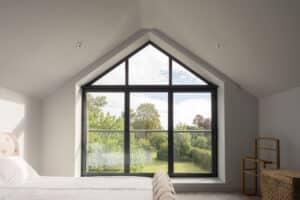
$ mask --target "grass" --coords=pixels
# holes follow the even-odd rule
[[[181,161],[183,162],[175,162],[174,167],[175,172],[181,172],[190,173],[199,172],[197,173],[204,171],[198,166],[196,166],[193,162],[183,161],[185,162]],[[138,172],[154,172],[160,169],[167,171],[167,163],[166,161],[154,160],[153,159],[153,163],[144,166],[144,168],[140,171]]]
[[[180,173],[195,173],[204,172],[204,170],[200,167],[194,164],[193,162],[189,161],[179,161],[181,162],[176,161],[174,164],[174,171]],[[154,161],[150,164],[148,164],[144,165],[143,169],[142,169],[136,172],[144,173],[149,172],[149,173],[154,172],[161,169],[162,170],[168,171],[168,162],[166,161],[157,160],[155,151],[152,154],[152,161]]]
[[[134,168],[131,168],[131,172],[134,173],[152,173],[158,170],[161,170],[168,171],[168,163],[167,161],[157,160],[156,156],[157,154],[158,153],[154,152],[152,154],[152,163],[145,164],[142,168],[138,169],[135,172]],[[190,161],[175,161],[174,166],[174,172],[177,173],[202,173],[207,172],[197,165]],[[122,173],[123,170],[120,170],[124,167],[120,166],[111,166],[110,169],[102,169],[102,170],[98,168],[88,170],[91,172],[105,172],[118,173],[116,172]]]
[[[198,166],[196,165],[192,162],[175,162],[174,165],[174,171],[178,173],[197,173],[204,172],[204,170]]]

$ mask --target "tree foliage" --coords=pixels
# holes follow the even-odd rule
[[[132,120],[132,125],[134,129],[154,130],[158,130],[162,128],[160,121],[160,117],[159,113],[155,107],[154,104],[149,103],[145,103],[139,105]]]
[[[210,129],[211,127],[211,122],[210,118],[204,118],[202,115],[198,114],[194,117],[193,122],[193,124],[197,126],[198,128],[205,129]]]
[[[119,116],[104,111],[104,107],[108,104],[105,96],[94,96],[87,94],[87,107],[88,127],[89,131],[88,138],[88,162],[91,170],[104,171],[122,171],[124,164],[124,113]],[[146,163],[151,162],[151,158],[164,161],[168,161],[168,133],[162,129],[159,113],[154,104],[148,103],[143,103],[138,106],[136,110],[130,109],[130,132],[131,171],[136,172],[141,171]],[[182,123],[176,124],[174,136],[174,158],[176,162],[188,161],[194,163],[204,169],[209,169],[211,166],[211,138],[206,135],[195,132],[195,130],[204,129],[210,129],[211,120],[200,115],[196,115],[193,121],[193,125],[189,125]],[[140,130],[162,130],[161,132],[152,132],[144,133]],[[157,155],[152,158],[153,153]]]
[[[117,129],[122,130],[124,126],[124,120],[123,116],[115,116],[108,112],[104,113],[103,108],[107,103],[106,98],[105,96],[100,96],[94,97],[90,94],[88,94],[87,99],[88,122],[88,128],[91,129]]]

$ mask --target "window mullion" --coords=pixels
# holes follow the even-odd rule
[[[129,174],[130,172],[130,123],[130,111],[129,113],[130,107],[130,101],[129,92],[127,89],[125,92],[125,105],[124,122],[125,123],[124,130],[124,166],[125,174]]]
[[[188,177],[213,176],[217,176],[217,150],[217,134],[218,130],[217,123],[217,86],[207,81],[198,74],[190,69],[171,55],[165,52],[154,44],[149,42],[130,55],[124,58],[113,67],[105,72],[89,83],[83,86],[82,101],[82,167],[82,175],[148,175],[146,176],[153,174],[147,172],[143,173],[135,172],[130,172],[131,145],[130,140],[134,143],[134,139],[130,137],[130,119],[130,104],[131,99],[134,107],[135,105],[135,100],[134,93],[162,93],[169,95],[164,97],[164,103],[168,103],[167,108],[168,117],[167,119],[168,149],[166,149],[165,129],[163,138],[164,145],[162,151],[164,154],[164,168],[167,160],[168,162],[168,172],[171,177]],[[124,150],[124,163],[123,165],[124,171],[115,173],[107,173],[104,171],[92,173],[88,171],[87,158],[88,132],[87,128],[88,124],[87,113],[87,97],[88,93],[100,93],[102,92],[121,93],[125,96],[120,98],[124,100],[119,107],[124,107],[122,111],[123,113],[124,121],[122,125],[118,123],[118,127],[124,126],[122,138],[118,137],[118,141],[123,139],[124,147],[117,147],[119,152],[120,148]],[[205,173],[201,171],[193,171],[189,172],[185,170],[181,171],[177,169],[177,162],[182,161],[176,157],[176,163],[174,163],[175,158],[174,154],[175,146],[174,147],[175,139],[177,145],[178,138],[176,125],[184,120],[177,121],[177,115],[180,115],[181,110],[176,116],[174,120],[174,110],[177,111],[177,93],[211,93],[211,147],[212,163],[211,170],[213,171]],[[164,57],[163,67],[168,67],[168,74],[169,78],[164,78],[163,84],[153,80],[151,84],[151,73],[146,74],[145,79],[150,78],[146,81],[142,80],[135,83],[133,74],[129,75],[129,69],[133,73],[134,69],[132,65],[130,69],[129,68],[129,59],[136,53],[149,44],[166,54]],[[98,84],[93,83],[110,72],[120,64],[122,64],[122,82]],[[177,80],[179,68],[185,71],[183,72],[191,73],[206,83],[204,85],[197,82],[186,82],[183,80]],[[167,76],[166,68],[164,68],[164,76]],[[166,150],[168,150],[168,158],[165,158]],[[188,153],[186,153],[189,157],[193,157]],[[131,65],[135,62],[131,60]],[[180,65],[178,69],[176,62],[179,66]],[[125,85],[124,82],[124,75],[125,77]],[[174,136],[174,130],[176,133]]]
[[[125,64],[125,85],[128,86],[129,78],[129,70],[128,67],[129,69],[128,64],[128,59],[126,59]]]
[[[124,121],[125,125],[124,126],[124,164],[124,170],[125,174],[129,174],[130,172],[130,129],[130,118],[129,120],[130,114],[130,97],[129,90],[127,89],[125,89],[125,106]],[[125,64],[125,88],[128,88],[128,80],[129,82],[128,74],[129,76],[128,67],[128,59],[126,59]]]
[[[173,71],[172,66],[172,59],[173,58],[169,57],[169,86],[172,86],[172,69]]]
[[[214,90],[211,92],[212,98],[212,108],[211,106],[212,112],[211,110],[212,114],[212,137],[212,172],[214,176],[217,176],[218,174],[218,148],[217,141],[218,141],[217,134],[218,130],[217,119],[218,121],[217,114],[217,105],[218,107],[217,98],[217,92],[218,91]]]
[[[174,92],[170,91],[168,93],[168,171],[170,176],[172,176],[174,173],[174,148],[173,131],[173,93]]]
[[[86,93],[83,89],[82,94],[82,150],[81,167],[81,175],[86,175],[87,173],[87,138],[87,118],[86,97]]]

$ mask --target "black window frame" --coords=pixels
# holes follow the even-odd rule
[[[202,76],[192,70],[186,65],[151,41],[148,41],[133,52],[119,61],[114,65],[86,84],[81,87],[82,93],[82,122],[81,171],[81,176],[153,176],[153,173],[130,173],[130,132],[129,128],[130,124],[129,118],[130,96],[130,92],[164,92],[168,93],[168,172],[170,177],[218,177],[218,141],[217,134],[218,128],[217,117],[218,113],[217,102],[217,94],[218,86],[202,77]],[[124,130],[124,173],[91,173],[87,172],[86,167],[87,128],[86,123],[86,97],[88,92],[99,92],[103,93],[108,92],[120,92],[124,93],[124,107],[125,111]],[[173,109],[174,93],[186,93],[190,93],[195,92],[195,93],[208,92],[211,94],[211,111],[212,115],[211,120],[212,154],[212,168],[211,173],[174,173],[174,159],[173,150],[174,146],[173,135],[173,120],[174,114]],[[129,69],[128,60],[134,55],[150,44],[169,58],[169,83],[166,85],[129,85]],[[172,85],[172,61],[176,62],[200,79],[207,83],[205,85]],[[93,85],[93,83],[117,67],[125,61],[125,85]]]

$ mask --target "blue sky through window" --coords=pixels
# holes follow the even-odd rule
[[[129,59],[129,84],[136,85],[167,85],[169,82],[169,57],[151,45],[148,45],[139,52],[138,52]],[[177,62],[173,60],[172,63],[173,68],[172,71],[172,81],[174,85],[207,85],[207,83],[185,68]],[[92,84],[94,85],[125,85],[125,61],[99,79]]]
[[[210,93],[174,93],[174,126],[180,123],[183,123],[189,125],[193,125],[193,120],[196,115],[199,114],[206,118],[211,118],[211,97]],[[135,110],[140,104],[145,103],[152,103],[158,111],[160,115],[160,120],[163,128],[167,130],[168,124],[168,106],[167,93],[131,93],[131,109]],[[120,116],[122,114],[124,107],[124,95],[121,93],[92,93],[93,97],[100,96],[105,96],[108,103],[103,109],[104,112],[108,112],[116,116]]]

